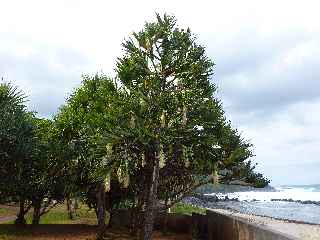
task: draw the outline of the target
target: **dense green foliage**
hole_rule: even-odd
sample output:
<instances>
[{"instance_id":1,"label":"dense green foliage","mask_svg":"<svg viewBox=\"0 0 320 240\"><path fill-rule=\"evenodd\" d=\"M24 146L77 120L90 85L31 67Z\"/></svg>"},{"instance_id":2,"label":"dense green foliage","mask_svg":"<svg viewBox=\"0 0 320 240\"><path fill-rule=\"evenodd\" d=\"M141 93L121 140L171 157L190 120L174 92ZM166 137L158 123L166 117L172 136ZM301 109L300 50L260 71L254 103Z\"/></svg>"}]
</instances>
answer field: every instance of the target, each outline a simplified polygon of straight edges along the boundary
<instances>
[{"instance_id":1,"label":"dense green foliage","mask_svg":"<svg viewBox=\"0 0 320 240\"><path fill-rule=\"evenodd\" d=\"M171 208L171 213L175 213L188 215L192 215L192 213L196 213L205 215L206 213L206 209L200 207L194 206L193 205L181 202L176 204Z\"/></svg>"},{"instance_id":2,"label":"dense green foliage","mask_svg":"<svg viewBox=\"0 0 320 240\"><path fill-rule=\"evenodd\" d=\"M158 14L155 22L147 23L141 31L135 33L123 43L124 52L117 62L115 79L110 78L104 75L84 76L81 86L72 93L53 120L37 119L34 114L27 111L24 104L24 95L8 84L1 84L0 89L0 145L0 174L5 176L0 184L0 194L8 200L20 202L19 222L24 223L24 216L30 207L34 207L33 224L39 223L40 217L56 204L66 199L81 197L96 212L99 226L104 227L107 209L111 216L118 208L130 208L135 213L132 219L132 230L142 239L150 239L153 225L154 214L158 211L164 211L179 201L199 186L209 183L230 183L237 179L261 187L269 182L260 174L254 172L254 167L248 159L253 156L251 144L244 139L225 117L222 105L216 95L216 87L211 80L215 64L206 56L204 47L196 43L196 39L189 29L178 29L175 17L165 15L161 18ZM176 211L187 206L175 205Z\"/></svg>"},{"instance_id":3,"label":"dense green foliage","mask_svg":"<svg viewBox=\"0 0 320 240\"><path fill-rule=\"evenodd\" d=\"M0 119L1 124L0 133L1 150L0 168L1 178L0 189L0 193L2 201L15 201L20 203L20 211L17 219L17 223L25 223L24 215L28 212L31 207L35 208L34 213L35 223L38 223L40 216L47 212L50 207L60 201L64 200L66 181L69 172L65 168L65 164L60 157L61 152L59 145L53 136L55 132L52 122L48 120L38 119L32 113L27 111L24 102L24 95L14 87L5 83L0 85L0 101L2 113Z\"/></svg>"},{"instance_id":4,"label":"dense green foliage","mask_svg":"<svg viewBox=\"0 0 320 240\"><path fill-rule=\"evenodd\" d=\"M32 163L31 158L33 145L34 135L33 136L34 127L32 123L33 114L27 111L24 105L24 95L18 89L7 83L2 83L0 86L0 132L0 170L1 180L0 184L1 186L0 190L1 198L16 197L18 193L25 194L29 193L28 185L24 184L31 178L31 171L27 172L23 169L32 169Z\"/></svg>"}]
</instances>

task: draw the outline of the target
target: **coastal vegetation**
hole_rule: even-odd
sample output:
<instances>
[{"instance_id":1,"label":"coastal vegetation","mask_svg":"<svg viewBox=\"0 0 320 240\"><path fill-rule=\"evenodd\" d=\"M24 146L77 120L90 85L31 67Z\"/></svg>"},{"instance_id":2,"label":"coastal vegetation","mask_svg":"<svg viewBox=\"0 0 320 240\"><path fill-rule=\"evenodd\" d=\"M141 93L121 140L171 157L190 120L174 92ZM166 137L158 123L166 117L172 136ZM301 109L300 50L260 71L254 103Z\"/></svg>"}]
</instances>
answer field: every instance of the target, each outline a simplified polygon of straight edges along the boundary
<instances>
[{"instance_id":1,"label":"coastal vegetation","mask_svg":"<svg viewBox=\"0 0 320 240\"><path fill-rule=\"evenodd\" d=\"M204 210L185 205L179 202L199 187L208 184L231 184L236 181L258 187L265 187L270 181L255 171L255 166L249 159L254 156L251 143L244 139L225 116L221 103L216 94L217 88L211 79L214 69L214 63L206 56L205 48L197 43L196 38L189 29L178 28L175 18L167 15L161 16L157 14L154 22L146 23L142 30L134 33L122 43L124 54L118 58L116 66L116 76L112 78L103 74L84 75L81 86L75 89L53 119L42 119L25 107L26 96L15 86L9 83L0 83L0 176L0 198L3 203L9 202L18 204L19 208L15 223L18 225L30 223L35 225L46 222L47 217L55 218L58 204L66 202L68 211L58 213L59 218L77 219L76 211L77 205L84 203L96 217L98 226L98 238L103 238L109 221L119 209L130 209L133 213L130 233L140 239L151 240L155 213L169 211L189 213L195 211L200 213Z\"/></svg>"}]
</instances>

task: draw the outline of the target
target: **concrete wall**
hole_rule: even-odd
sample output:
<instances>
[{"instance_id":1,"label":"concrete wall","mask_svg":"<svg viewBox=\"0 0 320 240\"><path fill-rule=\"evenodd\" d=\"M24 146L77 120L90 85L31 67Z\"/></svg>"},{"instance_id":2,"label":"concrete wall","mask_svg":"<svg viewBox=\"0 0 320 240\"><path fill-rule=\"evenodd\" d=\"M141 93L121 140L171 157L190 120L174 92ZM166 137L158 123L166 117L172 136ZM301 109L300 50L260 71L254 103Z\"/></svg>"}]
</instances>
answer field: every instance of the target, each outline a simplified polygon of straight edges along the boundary
<instances>
[{"instance_id":1,"label":"concrete wall","mask_svg":"<svg viewBox=\"0 0 320 240\"><path fill-rule=\"evenodd\" d=\"M155 220L155 229L162 230L166 227L167 232L186 233L191 234L194 240L297 240L297 238L292 237L266 227L254 224L237 217L225 215L211 210L207 210L206 215L196 214L190 216L179 214L168 214L165 221L165 214L159 214ZM128 211L121 211L113 217L113 226L122 226L129 227L131 217Z\"/></svg>"},{"instance_id":2,"label":"concrete wall","mask_svg":"<svg viewBox=\"0 0 320 240\"><path fill-rule=\"evenodd\" d=\"M156 216L154 227L155 229L162 230L166 227L168 232L183 233L190 233L191 235L192 218L194 217L182 214L168 214L166 219L164 213L161 213ZM131 223L132 215L131 217L130 211L124 210L119 210L121 211L117 211L111 219L111 225L115 227L125 227L129 228Z\"/></svg>"},{"instance_id":3,"label":"concrete wall","mask_svg":"<svg viewBox=\"0 0 320 240\"><path fill-rule=\"evenodd\" d=\"M118 210L117 213L114 214L111 219L111 225L117 227L124 227L129 228L131 224L131 220L132 216L131 215L131 211L125 210Z\"/></svg>"},{"instance_id":4,"label":"concrete wall","mask_svg":"<svg viewBox=\"0 0 320 240\"><path fill-rule=\"evenodd\" d=\"M228 240L295 240L298 239L287 235L263 226L251 223L240 218L235 217L221 214L213 211L208 210L207 213L208 228L207 239L210 240L221 240L219 239Z\"/></svg>"},{"instance_id":5,"label":"concrete wall","mask_svg":"<svg viewBox=\"0 0 320 240\"><path fill-rule=\"evenodd\" d=\"M162 230L166 229L169 232L182 233L186 233L191 234L192 232L192 222L193 218L194 217L183 214L174 214L176 213L164 214L164 213L158 215L155 220L155 229ZM168 216L167 217L167 218L164 217Z\"/></svg>"}]
</instances>

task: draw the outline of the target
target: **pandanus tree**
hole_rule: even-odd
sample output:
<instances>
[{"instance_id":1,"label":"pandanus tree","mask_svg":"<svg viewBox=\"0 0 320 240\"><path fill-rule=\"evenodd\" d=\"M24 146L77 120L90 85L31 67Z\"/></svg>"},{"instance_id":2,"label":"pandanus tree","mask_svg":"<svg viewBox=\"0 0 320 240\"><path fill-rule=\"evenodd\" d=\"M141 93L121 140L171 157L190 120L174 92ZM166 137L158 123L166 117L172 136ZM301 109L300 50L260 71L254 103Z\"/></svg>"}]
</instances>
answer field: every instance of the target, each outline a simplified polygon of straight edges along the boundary
<instances>
[{"instance_id":1,"label":"pandanus tree","mask_svg":"<svg viewBox=\"0 0 320 240\"><path fill-rule=\"evenodd\" d=\"M1 199L13 202L19 202L20 207L15 223L22 224L26 223L24 215L33 207L33 224L38 224L41 216L49 211L59 200L63 200L65 192L65 180L67 179L68 171L65 167L65 163L59 158L61 145L60 147L53 137L54 130L52 121L36 118L34 113L27 111L25 104L25 96L16 88L9 84L0 84L0 103L1 107L0 126L0 156L0 170L1 178L0 189Z\"/></svg>"},{"instance_id":2,"label":"pandanus tree","mask_svg":"<svg viewBox=\"0 0 320 240\"><path fill-rule=\"evenodd\" d=\"M147 23L142 31L133 34L133 36L123 43L125 52L123 57L119 58L117 66L118 79L126 92L126 102L128 109L127 117L131 120L131 124L118 127L122 129L128 128L125 135L116 135L114 143L121 141L122 143L118 150L125 154L130 153L130 162L125 164L132 167L143 177L140 181L140 190L138 194L137 206L141 215L141 233L139 234L141 239L151 239L154 215L157 208L160 170L166 167L185 168L195 174L206 166L214 166L217 159L209 156L214 154L217 141L214 132L207 131L206 115L211 114L216 115L216 120L222 119L219 102L214 98L215 86L210 83L210 78L213 72L213 63L205 54L204 48L196 43L195 38L188 29L177 29L175 18L165 15L161 17L157 14L157 22ZM207 106L213 105L211 111Z\"/></svg>"},{"instance_id":3,"label":"pandanus tree","mask_svg":"<svg viewBox=\"0 0 320 240\"><path fill-rule=\"evenodd\" d=\"M62 107L55 118L55 123L60 133L60 139L66 146L70 146L74 151L74 154L69 156L66 160L72 163L73 181L72 186L74 186L76 191L80 191L94 194L94 204L100 229L103 229L105 222L106 199L105 194L109 187L109 173L112 169L107 165L108 149L105 140L105 135L110 132L114 125L115 117L119 115L118 112L120 110L121 96L114 81L103 75L96 75L94 76L84 76L82 84L69 98L65 106ZM92 199L88 194L87 199Z\"/></svg>"},{"instance_id":4,"label":"pandanus tree","mask_svg":"<svg viewBox=\"0 0 320 240\"><path fill-rule=\"evenodd\" d=\"M57 135L58 133L53 121L45 119L34 118L35 134L33 154L32 153L33 165L32 172L29 173L31 180L29 183L31 196L30 201L33 208L33 217L32 224L39 224L41 216L45 214L57 204L63 202L69 191L69 179L72 175L70 171L70 165L65 160L65 156L70 154L70 152L66 152L64 147L57 139Z\"/></svg>"},{"instance_id":5,"label":"pandanus tree","mask_svg":"<svg viewBox=\"0 0 320 240\"><path fill-rule=\"evenodd\" d=\"M140 214L138 221L142 230L139 234L141 239L151 239L154 215L157 210L169 207L173 203L180 200L197 187L209 182L218 182L221 170L238 165L252 155L251 146L234 130L226 119L220 102L215 95L216 90L215 85L210 82L214 64L205 54L205 49L196 43L196 39L189 29L177 29L175 18L166 15L162 18L157 14L157 20L152 23L147 23L142 31L133 34L133 36L123 43L125 53L118 61L117 68L118 78L125 94L125 98L122 117L131 120L119 123L113 132L114 136L109 138L118 157L122 154L119 166L124 179L130 179L135 186L136 196L135 206ZM164 206L159 206L159 200L165 201Z\"/></svg>"},{"instance_id":6,"label":"pandanus tree","mask_svg":"<svg viewBox=\"0 0 320 240\"><path fill-rule=\"evenodd\" d=\"M218 157L220 159L217 163L217 175L220 180L220 183L228 184L232 184L236 183L239 184L250 185L258 187L265 187L270 181L261 174L255 172L256 163L255 165L249 159L254 156L252 148L253 146L249 141L245 140L237 130L232 127L230 122L226 122L221 129L220 136L218 140L219 144Z\"/></svg>"},{"instance_id":7,"label":"pandanus tree","mask_svg":"<svg viewBox=\"0 0 320 240\"><path fill-rule=\"evenodd\" d=\"M115 79L97 75L93 77L85 76L81 87L76 90L61 109L55 120L61 134L62 141L75 148L77 153L69 159L75 163L76 182L78 186L86 186L95 196L91 202L96 209L99 225L104 226L106 204L109 197L111 206L128 199L134 210L133 222L140 239L151 239L154 217L158 210L165 209L175 202L180 200L197 187L210 181L218 182L222 170L235 166L251 156L250 146L231 127L224 116L220 101L215 97L216 87L210 81L214 64L205 54L205 49L196 43L196 39L189 29L178 29L174 17L157 15L156 22L147 23L142 31L135 33L123 43L124 53L118 60L116 69L117 75Z\"/></svg>"},{"instance_id":8,"label":"pandanus tree","mask_svg":"<svg viewBox=\"0 0 320 240\"><path fill-rule=\"evenodd\" d=\"M27 111L25 104L25 95L17 88L8 83L2 83L0 86L0 176L1 174L0 191L1 199L5 199L11 201L16 201L20 203L20 211L18 215L17 223L25 223L24 216L27 211L25 208L25 204L30 195L30 187L28 183L29 176L28 171L32 171L32 158L34 131L34 126L32 122L33 114Z\"/></svg>"}]
</instances>

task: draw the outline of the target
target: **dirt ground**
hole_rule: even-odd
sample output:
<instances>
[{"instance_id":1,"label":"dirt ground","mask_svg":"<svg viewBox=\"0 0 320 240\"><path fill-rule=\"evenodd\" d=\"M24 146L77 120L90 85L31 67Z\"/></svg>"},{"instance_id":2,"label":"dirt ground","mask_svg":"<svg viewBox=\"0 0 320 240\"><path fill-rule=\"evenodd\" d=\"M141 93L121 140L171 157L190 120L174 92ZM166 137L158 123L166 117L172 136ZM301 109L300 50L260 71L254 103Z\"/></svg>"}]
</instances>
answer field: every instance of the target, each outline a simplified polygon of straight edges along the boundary
<instances>
[{"instance_id":1,"label":"dirt ground","mask_svg":"<svg viewBox=\"0 0 320 240\"><path fill-rule=\"evenodd\" d=\"M46 225L40 225L35 227L30 225L22 227L17 227L13 225L0 225L0 239L9 240L94 240L96 236L97 228L96 226L80 225L72 224L74 225L59 225L50 224ZM127 231L123 229L110 229L106 231L104 239L109 240L128 240L135 239L129 235ZM191 240L191 236L187 235L180 234L168 235L164 236L161 232L154 232L153 237L154 240Z\"/></svg>"},{"instance_id":2,"label":"dirt ground","mask_svg":"<svg viewBox=\"0 0 320 240\"><path fill-rule=\"evenodd\" d=\"M18 226L2 224L0 227L0 239L13 240L33 240L31 239L40 240L50 240L57 239L61 240L65 239L76 240L74 239L85 240L94 239L96 231L96 227L83 225L40 225L35 227L30 225L22 226Z\"/></svg>"}]
</instances>

